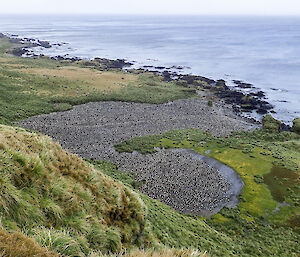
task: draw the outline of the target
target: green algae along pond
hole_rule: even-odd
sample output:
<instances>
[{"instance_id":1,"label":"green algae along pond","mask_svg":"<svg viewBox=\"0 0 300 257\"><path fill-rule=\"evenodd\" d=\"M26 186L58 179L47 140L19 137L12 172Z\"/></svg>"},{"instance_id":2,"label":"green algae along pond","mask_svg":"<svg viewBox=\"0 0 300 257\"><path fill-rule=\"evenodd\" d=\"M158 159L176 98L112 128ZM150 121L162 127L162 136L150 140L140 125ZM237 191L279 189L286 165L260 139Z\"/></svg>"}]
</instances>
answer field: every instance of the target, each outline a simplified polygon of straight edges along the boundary
<instances>
[{"instance_id":1,"label":"green algae along pond","mask_svg":"<svg viewBox=\"0 0 300 257\"><path fill-rule=\"evenodd\" d=\"M155 147L164 148L180 148L191 149L199 153L213 158L233 168L240 176L245 184L240 198L240 202L237 208L231 211L237 212L239 217L249 222L253 222L257 219L265 223L291 227L295 230L299 230L300 209L299 204L300 187L299 180L300 153L299 149L300 143L300 136L292 132L273 133L262 130L258 130L251 132L237 132L228 137L217 137L203 131L196 129L188 129L186 130L176 130L160 135L147 136L128 140L116 146L116 149L120 152L127 151L125 152L139 151L145 154L155 152ZM211 218L217 223L230 223L234 221L223 215L222 211Z\"/></svg>"}]
</instances>

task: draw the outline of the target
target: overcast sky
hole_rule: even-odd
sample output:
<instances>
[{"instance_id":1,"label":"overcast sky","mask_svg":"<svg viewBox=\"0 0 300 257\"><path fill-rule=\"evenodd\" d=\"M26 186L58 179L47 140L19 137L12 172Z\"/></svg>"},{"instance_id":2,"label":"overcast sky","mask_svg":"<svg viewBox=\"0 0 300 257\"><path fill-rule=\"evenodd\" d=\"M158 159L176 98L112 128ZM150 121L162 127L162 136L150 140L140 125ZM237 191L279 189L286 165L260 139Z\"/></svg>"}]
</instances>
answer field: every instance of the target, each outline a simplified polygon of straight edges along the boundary
<instances>
[{"instance_id":1,"label":"overcast sky","mask_svg":"<svg viewBox=\"0 0 300 257\"><path fill-rule=\"evenodd\" d=\"M261 15L300 15L300 0L1 0L0 7L0 13L86 13L126 14L218 14L229 15L233 14L244 15L250 14Z\"/></svg>"}]
</instances>

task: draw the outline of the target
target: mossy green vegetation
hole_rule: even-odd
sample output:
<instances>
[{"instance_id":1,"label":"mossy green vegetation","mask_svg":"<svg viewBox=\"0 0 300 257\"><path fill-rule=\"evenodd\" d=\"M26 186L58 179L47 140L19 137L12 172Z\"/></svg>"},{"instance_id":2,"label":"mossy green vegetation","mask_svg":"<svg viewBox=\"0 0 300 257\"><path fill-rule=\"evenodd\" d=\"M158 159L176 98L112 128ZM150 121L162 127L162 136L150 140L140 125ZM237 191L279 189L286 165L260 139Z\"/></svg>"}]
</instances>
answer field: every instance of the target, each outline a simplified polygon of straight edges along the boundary
<instances>
[{"instance_id":1,"label":"mossy green vegetation","mask_svg":"<svg viewBox=\"0 0 300 257\"><path fill-rule=\"evenodd\" d=\"M293 125L292 129L295 133L300 134L300 118L295 118L293 121Z\"/></svg>"},{"instance_id":2,"label":"mossy green vegetation","mask_svg":"<svg viewBox=\"0 0 300 257\"><path fill-rule=\"evenodd\" d=\"M290 132L274 133L268 133L263 130L258 130L251 132L237 132L228 138L216 137L206 132L196 129L190 129L186 130L177 130L168 132L161 135L153 135L132 139L115 146L118 151L149 153L156 152L155 147L164 148L186 148L191 149L214 158L236 170L245 183L238 207L239 216L251 221L256 218L274 225L291 227L295 230L299 230L298 222L300 213L299 202L300 189L299 185L300 161L300 153L299 148L300 136L295 133Z\"/></svg>"},{"instance_id":3,"label":"mossy green vegetation","mask_svg":"<svg viewBox=\"0 0 300 257\"><path fill-rule=\"evenodd\" d=\"M280 127L281 123L280 121L275 119L270 115L268 114L269 115L265 115L262 120L263 126L263 130L265 130L267 132L275 133L280 131Z\"/></svg>"}]
</instances>

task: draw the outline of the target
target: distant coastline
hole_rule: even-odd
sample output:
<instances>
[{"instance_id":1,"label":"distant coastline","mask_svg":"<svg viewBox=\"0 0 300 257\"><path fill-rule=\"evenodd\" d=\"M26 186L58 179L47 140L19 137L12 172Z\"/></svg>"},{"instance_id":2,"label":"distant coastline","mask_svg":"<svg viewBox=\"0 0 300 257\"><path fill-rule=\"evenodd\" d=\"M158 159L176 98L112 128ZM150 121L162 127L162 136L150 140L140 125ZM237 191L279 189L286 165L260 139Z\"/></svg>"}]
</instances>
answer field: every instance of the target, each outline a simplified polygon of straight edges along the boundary
<instances>
[{"instance_id":1,"label":"distant coastline","mask_svg":"<svg viewBox=\"0 0 300 257\"><path fill-rule=\"evenodd\" d=\"M135 61L133 68L139 68L145 66L164 67L181 66L180 73L198 75L215 79L224 79L229 87L235 87L233 80L240 80L253 85L259 90L265 93L267 101L274 105L274 117L288 124L296 117L300 116L299 90L298 83L300 81L299 72L300 47L297 39L300 35L298 28L300 24L300 19L293 17L249 17L193 16L189 17L183 16L133 16L73 16L46 16L46 19L34 15L28 19L21 16L10 16L0 17L0 31L19 35L23 37L31 37L57 44L64 42L70 43L45 49L36 48L37 54L43 54L52 56L69 54L69 57L91 58L98 56L108 59L125 59L130 62ZM246 88L241 90L247 92L255 89Z\"/></svg>"}]
</instances>

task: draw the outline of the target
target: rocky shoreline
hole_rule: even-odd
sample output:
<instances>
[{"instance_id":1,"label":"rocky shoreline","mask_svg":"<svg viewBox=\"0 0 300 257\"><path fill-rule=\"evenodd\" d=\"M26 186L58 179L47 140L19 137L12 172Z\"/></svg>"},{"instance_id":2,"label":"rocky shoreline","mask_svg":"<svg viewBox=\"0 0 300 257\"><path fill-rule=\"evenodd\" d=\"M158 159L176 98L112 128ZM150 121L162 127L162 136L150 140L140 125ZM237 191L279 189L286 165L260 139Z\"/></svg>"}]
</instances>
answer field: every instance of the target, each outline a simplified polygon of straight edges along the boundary
<instances>
[{"instance_id":1,"label":"rocky shoreline","mask_svg":"<svg viewBox=\"0 0 300 257\"><path fill-rule=\"evenodd\" d=\"M138 69L132 69L133 63L127 61L123 59L117 59L113 60L109 59L96 57L90 60L84 59L77 57L69 57L68 54L49 57L42 54L38 55L35 54L33 49L36 47L50 48L57 45L60 46L67 43L52 44L49 42L31 38L19 38L18 35L12 35L8 36L0 33L0 37L6 37L13 43L21 45L12 50L12 54L16 56L22 56L34 58L51 58L51 59L63 62L77 62L86 67L91 67L100 70L106 70L115 69L124 70L131 73L135 73L150 72L162 76L165 81L174 81L180 86L192 88L208 91L217 99L220 99L226 103L231 105L236 114L246 117L243 113L249 113L254 112L259 115L263 115L269 113L274 113L273 105L266 101L265 93L251 84L237 80L233 80L233 82L236 86L234 88L227 86L225 81L221 79L217 80L196 75L186 74L181 74L180 71L185 68L181 66L163 67L165 66L144 66ZM260 120L250 116L246 116L251 122L260 123ZM291 128L283 123L282 126L282 130L288 130ZM251 92L245 92L239 89L252 89Z\"/></svg>"},{"instance_id":2,"label":"rocky shoreline","mask_svg":"<svg viewBox=\"0 0 300 257\"><path fill-rule=\"evenodd\" d=\"M11 52L14 56L22 57L35 58L48 58L45 55L41 54L38 55L34 53L34 48L39 47L46 48L50 48L54 46L62 46L68 43L62 43L52 44L47 41L42 41L37 39L31 38L21 38L16 35L6 35L0 32L0 38L7 38L11 43L16 44L21 46L13 48ZM130 63L123 59L118 59L114 60L103 58L99 58L97 57L92 60L85 60L81 58L77 57L69 57L68 54L62 55L64 56L58 55L59 56L48 57L49 58L53 60L69 62L82 62L83 65L88 66L99 66L98 68L103 70L114 69L122 69L130 66L134 64Z\"/></svg>"},{"instance_id":3,"label":"rocky shoreline","mask_svg":"<svg viewBox=\"0 0 300 257\"><path fill-rule=\"evenodd\" d=\"M21 126L38 131L50 136L60 143L64 148L84 158L91 159L100 159L116 163L120 171L135 172L137 182L144 182L140 190L151 197L159 199L182 213L209 216L228 204L232 201L232 185L216 168L209 165L203 160L191 157L189 153L164 150L154 154L144 155L137 153L119 153L114 149L114 145L131 138L144 135L159 134L173 129L198 128L212 133L218 136L228 136L232 131L253 129L257 127L234 114L229 106L225 104L216 104L210 108L205 100L198 98L178 100L164 104L151 104L116 102L95 102L76 106L70 111L54 113L32 117L17 124ZM238 197L239 192L233 194Z\"/></svg>"}]
</instances>

